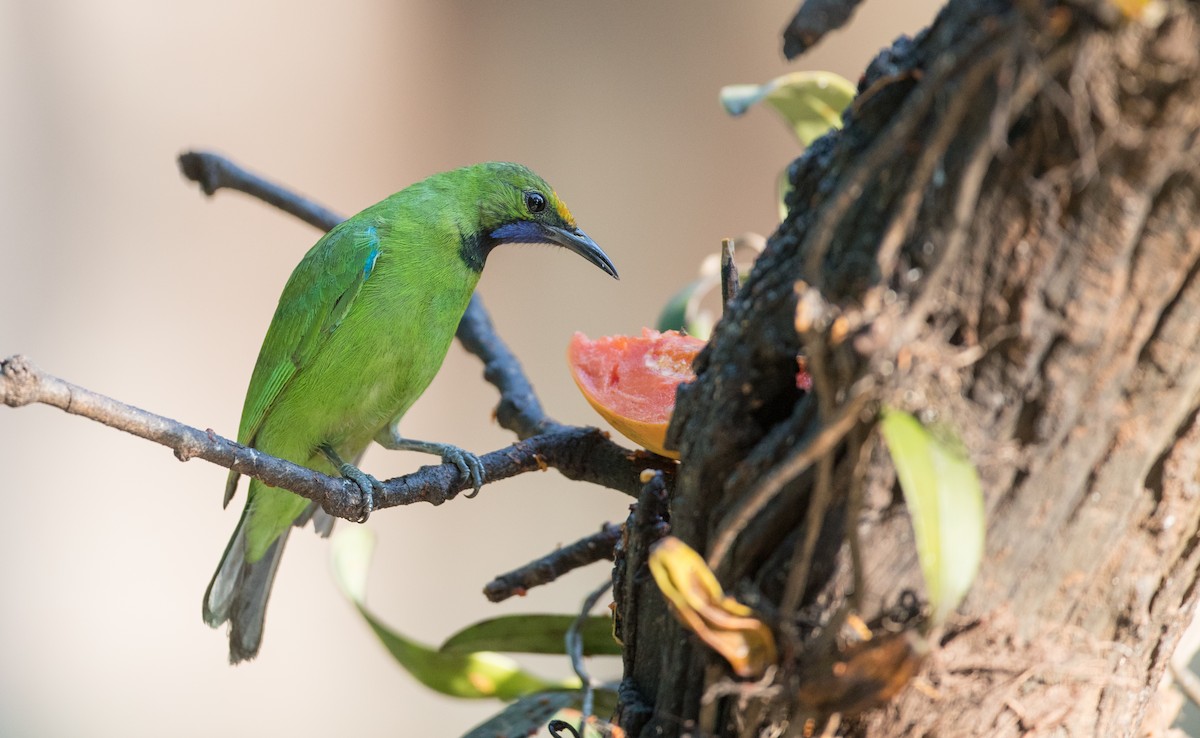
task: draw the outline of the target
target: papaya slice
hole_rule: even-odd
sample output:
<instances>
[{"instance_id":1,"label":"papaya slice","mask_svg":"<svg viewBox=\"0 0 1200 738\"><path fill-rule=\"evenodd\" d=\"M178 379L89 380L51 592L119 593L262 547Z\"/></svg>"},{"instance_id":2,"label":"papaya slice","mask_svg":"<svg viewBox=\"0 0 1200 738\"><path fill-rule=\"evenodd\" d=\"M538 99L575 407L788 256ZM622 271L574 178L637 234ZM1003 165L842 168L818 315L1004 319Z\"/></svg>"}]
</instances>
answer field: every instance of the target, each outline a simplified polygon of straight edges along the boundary
<instances>
[{"instance_id":1,"label":"papaya slice","mask_svg":"<svg viewBox=\"0 0 1200 738\"><path fill-rule=\"evenodd\" d=\"M582 333L576 331L568 347L568 361L573 379L591 406L620 433L633 442L659 455L678 460L678 452L664 449L666 431L674 409L677 387L696 378L691 363L707 341L672 330L661 332L644 327L641 336L610 336L592 340ZM807 393L812 390L812 380L803 357L797 357L796 386Z\"/></svg>"},{"instance_id":2,"label":"papaya slice","mask_svg":"<svg viewBox=\"0 0 1200 738\"><path fill-rule=\"evenodd\" d=\"M678 459L679 453L664 448L666 431L674 408L676 391L679 385L695 379L692 362L707 341L671 330L662 333L645 327L641 336L610 336L593 340L576 331L568 347L568 361L573 379L591 406L625 437L650 451L669 458Z\"/></svg>"}]
</instances>

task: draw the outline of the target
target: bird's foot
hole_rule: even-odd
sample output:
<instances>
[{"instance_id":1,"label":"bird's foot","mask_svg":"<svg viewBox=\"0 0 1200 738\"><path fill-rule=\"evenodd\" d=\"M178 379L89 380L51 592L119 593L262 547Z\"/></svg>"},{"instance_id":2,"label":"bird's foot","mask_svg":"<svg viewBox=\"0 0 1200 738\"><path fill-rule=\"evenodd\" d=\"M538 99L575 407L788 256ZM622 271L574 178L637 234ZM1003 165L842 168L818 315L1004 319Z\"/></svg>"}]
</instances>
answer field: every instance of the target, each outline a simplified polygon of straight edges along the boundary
<instances>
[{"instance_id":1,"label":"bird's foot","mask_svg":"<svg viewBox=\"0 0 1200 738\"><path fill-rule=\"evenodd\" d=\"M393 428L376 437L376 441L390 450L409 450L440 456L443 462L455 465L458 469L462 480L469 483L474 490L465 497L474 498L481 489L484 477L484 467L479 457L459 447L449 444L412 440L401 437Z\"/></svg>"},{"instance_id":2,"label":"bird's foot","mask_svg":"<svg viewBox=\"0 0 1200 738\"><path fill-rule=\"evenodd\" d=\"M374 500L376 490L382 494L384 490L381 482L371 475L365 473L353 465L342 460L335 450L328 446L322 446L321 450L332 463L337 466L339 474L343 477L351 480L359 488L361 504L359 516L356 522L365 524L374 508Z\"/></svg>"},{"instance_id":3,"label":"bird's foot","mask_svg":"<svg viewBox=\"0 0 1200 738\"><path fill-rule=\"evenodd\" d=\"M480 492L483 481L484 469L481 461L478 456L456 446L445 444L441 455L444 463L452 463L457 467L463 480L469 480L473 488L472 492L465 495L468 499L473 498Z\"/></svg>"},{"instance_id":4,"label":"bird's foot","mask_svg":"<svg viewBox=\"0 0 1200 738\"><path fill-rule=\"evenodd\" d=\"M383 487L381 482L371 475L367 474L350 464L344 462L339 468L339 473L352 481L359 487L362 502L360 514L356 522L365 524L374 508L374 499L376 490L383 494Z\"/></svg>"}]
</instances>

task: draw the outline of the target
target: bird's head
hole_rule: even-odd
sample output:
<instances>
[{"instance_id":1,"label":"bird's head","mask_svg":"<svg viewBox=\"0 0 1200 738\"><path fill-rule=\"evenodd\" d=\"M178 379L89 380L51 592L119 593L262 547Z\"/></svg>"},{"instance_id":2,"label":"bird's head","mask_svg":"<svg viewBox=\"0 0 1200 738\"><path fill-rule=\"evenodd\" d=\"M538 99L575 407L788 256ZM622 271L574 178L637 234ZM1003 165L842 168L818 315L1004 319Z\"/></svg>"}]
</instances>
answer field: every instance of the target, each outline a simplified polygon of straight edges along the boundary
<instances>
[{"instance_id":1,"label":"bird's head","mask_svg":"<svg viewBox=\"0 0 1200 738\"><path fill-rule=\"evenodd\" d=\"M581 256L613 277L618 278L615 266L594 241L578 228L571 213L554 191L541 177L522 165L502 162L491 162L471 167L475 176L475 194L480 222L476 235L465 240L463 258L480 269L488 253L497 246L507 243L543 243L561 246Z\"/></svg>"}]
</instances>

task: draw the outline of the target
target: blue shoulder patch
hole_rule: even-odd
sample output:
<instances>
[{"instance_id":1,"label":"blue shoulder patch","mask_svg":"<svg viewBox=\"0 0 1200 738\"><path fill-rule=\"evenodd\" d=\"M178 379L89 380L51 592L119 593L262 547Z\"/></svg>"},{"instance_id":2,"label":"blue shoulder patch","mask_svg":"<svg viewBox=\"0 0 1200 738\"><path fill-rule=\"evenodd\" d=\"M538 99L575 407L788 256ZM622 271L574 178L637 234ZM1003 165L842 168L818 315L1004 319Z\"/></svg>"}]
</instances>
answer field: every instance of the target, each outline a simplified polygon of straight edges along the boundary
<instances>
[{"instance_id":1,"label":"blue shoulder patch","mask_svg":"<svg viewBox=\"0 0 1200 738\"><path fill-rule=\"evenodd\" d=\"M367 279L370 275L374 268L380 252L378 235L374 225L366 229L372 248L363 267L363 280Z\"/></svg>"}]
</instances>

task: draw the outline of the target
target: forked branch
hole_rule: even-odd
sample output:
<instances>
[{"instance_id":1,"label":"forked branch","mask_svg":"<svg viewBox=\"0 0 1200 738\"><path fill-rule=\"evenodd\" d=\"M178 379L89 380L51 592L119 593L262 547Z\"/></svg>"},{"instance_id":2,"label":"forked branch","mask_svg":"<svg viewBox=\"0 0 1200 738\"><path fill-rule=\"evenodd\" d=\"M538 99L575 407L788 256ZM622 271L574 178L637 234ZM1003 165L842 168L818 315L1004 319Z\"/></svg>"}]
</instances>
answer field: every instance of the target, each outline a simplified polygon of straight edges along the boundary
<instances>
[{"instance_id":1,"label":"forked branch","mask_svg":"<svg viewBox=\"0 0 1200 738\"><path fill-rule=\"evenodd\" d=\"M673 473L675 462L644 452L631 451L612 442L596 428L562 425L547 416L515 356L497 334L481 301L474 297L457 331L464 346L485 363L485 378L501 391L497 420L521 438L516 444L480 456L488 483L527 472L556 468L570 479L591 482L636 496L641 488L640 475L647 468ZM198 457L316 501L331 515L356 520L361 509L358 486L346 479L331 477L223 438L212 430L200 430L85 389L39 370L24 357L14 356L0 363L0 401L12 408L35 403L50 405L169 447L181 461ZM342 220L337 214L282 187L247 172L223 157L209 153L188 152L179 157L180 170L210 195L221 189L232 189L254 196L326 231ZM383 494L375 496L376 509L425 502L437 505L453 498L466 487L454 465L423 466L418 472L386 481Z\"/></svg>"}]
</instances>

